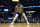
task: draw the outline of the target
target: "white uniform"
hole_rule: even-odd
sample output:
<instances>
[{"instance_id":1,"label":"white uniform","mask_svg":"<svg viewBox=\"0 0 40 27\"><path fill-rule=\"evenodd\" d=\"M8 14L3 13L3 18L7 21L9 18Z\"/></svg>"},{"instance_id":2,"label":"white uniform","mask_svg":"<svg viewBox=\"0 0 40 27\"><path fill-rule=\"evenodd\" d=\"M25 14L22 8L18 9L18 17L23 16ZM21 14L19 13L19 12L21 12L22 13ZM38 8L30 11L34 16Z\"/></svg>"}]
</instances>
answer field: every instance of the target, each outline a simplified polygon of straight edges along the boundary
<instances>
[{"instance_id":1,"label":"white uniform","mask_svg":"<svg viewBox=\"0 0 40 27\"><path fill-rule=\"evenodd\" d=\"M17 12L20 13L21 13L22 9L21 8L22 5L21 4L19 8L17 4L16 9L17 7Z\"/></svg>"}]
</instances>

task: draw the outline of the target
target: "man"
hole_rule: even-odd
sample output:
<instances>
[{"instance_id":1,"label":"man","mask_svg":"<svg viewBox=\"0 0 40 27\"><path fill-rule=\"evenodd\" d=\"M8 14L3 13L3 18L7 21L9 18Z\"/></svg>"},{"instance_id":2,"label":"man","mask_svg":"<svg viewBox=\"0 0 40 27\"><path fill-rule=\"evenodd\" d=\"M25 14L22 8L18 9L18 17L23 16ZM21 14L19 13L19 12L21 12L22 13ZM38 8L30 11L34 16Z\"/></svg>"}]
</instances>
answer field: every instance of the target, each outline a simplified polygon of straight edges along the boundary
<instances>
[{"instance_id":1,"label":"man","mask_svg":"<svg viewBox=\"0 0 40 27\"><path fill-rule=\"evenodd\" d=\"M24 15L24 17L27 22L28 25L30 23L27 21L27 17L26 17L24 12L23 14L23 4L22 6L19 2L15 8L15 12L13 18L14 16L14 19L11 24L13 24L16 19L18 16L18 15L22 17L18 18L19 19L21 20L23 17Z\"/></svg>"}]
</instances>

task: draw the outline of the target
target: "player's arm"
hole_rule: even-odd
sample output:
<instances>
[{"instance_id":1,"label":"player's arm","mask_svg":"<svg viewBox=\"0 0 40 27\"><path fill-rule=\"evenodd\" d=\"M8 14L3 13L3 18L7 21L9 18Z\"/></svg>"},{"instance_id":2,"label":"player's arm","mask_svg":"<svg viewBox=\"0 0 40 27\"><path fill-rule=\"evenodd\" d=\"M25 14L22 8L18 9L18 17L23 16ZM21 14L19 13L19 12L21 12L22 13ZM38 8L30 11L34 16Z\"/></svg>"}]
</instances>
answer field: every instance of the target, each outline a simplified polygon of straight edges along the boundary
<instances>
[{"instance_id":1,"label":"player's arm","mask_svg":"<svg viewBox=\"0 0 40 27\"><path fill-rule=\"evenodd\" d=\"M23 17L23 4L22 6L22 19Z\"/></svg>"},{"instance_id":2,"label":"player's arm","mask_svg":"<svg viewBox=\"0 0 40 27\"><path fill-rule=\"evenodd\" d=\"M17 7L15 8L14 17L16 14Z\"/></svg>"},{"instance_id":3,"label":"player's arm","mask_svg":"<svg viewBox=\"0 0 40 27\"><path fill-rule=\"evenodd\" d=\"M14 14L13 18L16 14L16 12L17 8L15 8Z\"/></svg>"}]
</instances>

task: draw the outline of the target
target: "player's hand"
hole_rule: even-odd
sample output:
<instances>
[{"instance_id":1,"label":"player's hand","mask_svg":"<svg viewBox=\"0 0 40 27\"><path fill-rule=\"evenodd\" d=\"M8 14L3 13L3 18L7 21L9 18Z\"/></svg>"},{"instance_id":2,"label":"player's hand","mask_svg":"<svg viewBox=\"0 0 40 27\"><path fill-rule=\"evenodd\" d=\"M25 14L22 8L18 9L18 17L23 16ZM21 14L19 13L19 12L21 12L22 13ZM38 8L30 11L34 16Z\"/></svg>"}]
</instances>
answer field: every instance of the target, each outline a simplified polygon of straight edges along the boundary
<instances>
[{"instance_id":1,"label":"player's hand","mask_svg":"<svg viewBox=\"0 0 40 27\"><path fill-rule=\"evenodd\" d=\"M15 16L11 17L14 18L14 17Z\"/></svg>"},{"instance_id":2,"label":"player's hand","mask_svg":"<svg viewBox=\"0 0 40 27\"><path fill-rule=\"evenodd\" d=\"M22 18L23 20L23 17Z\"/></svg>"}]
</instances>

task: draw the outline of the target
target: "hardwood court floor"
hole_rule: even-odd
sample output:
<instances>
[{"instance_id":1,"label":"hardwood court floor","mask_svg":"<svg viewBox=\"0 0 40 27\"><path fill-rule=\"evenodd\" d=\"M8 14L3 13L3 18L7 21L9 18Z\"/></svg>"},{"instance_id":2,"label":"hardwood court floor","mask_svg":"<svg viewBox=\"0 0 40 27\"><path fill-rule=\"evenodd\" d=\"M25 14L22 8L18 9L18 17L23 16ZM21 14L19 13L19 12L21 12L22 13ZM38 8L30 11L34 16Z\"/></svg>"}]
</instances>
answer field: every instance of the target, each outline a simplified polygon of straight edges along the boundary
<instances>
[{"instance_id":1,"label":"hardwood court floor","mask_svg":"<svg viewBox=\"0 0 40 27\"><path fill-rule=\"evenodd\" d=\"M8 24L0 24L0 27L40 27L40 24L12 24L14 25Z\"/></svg>"}]
</instances>

